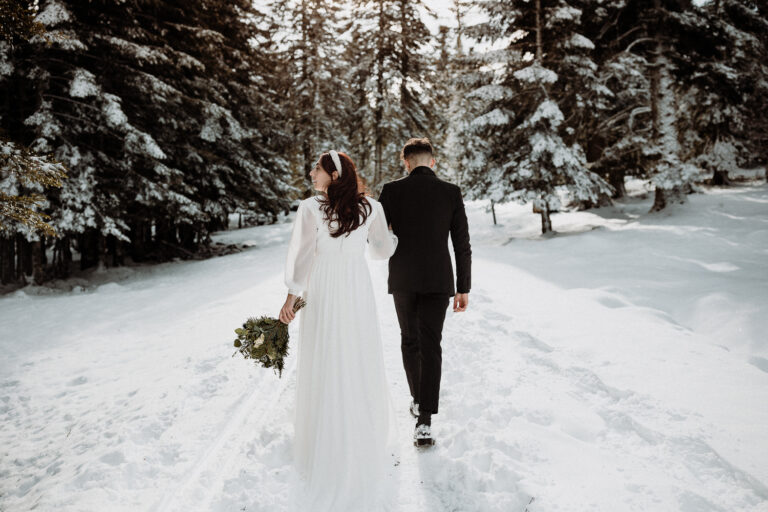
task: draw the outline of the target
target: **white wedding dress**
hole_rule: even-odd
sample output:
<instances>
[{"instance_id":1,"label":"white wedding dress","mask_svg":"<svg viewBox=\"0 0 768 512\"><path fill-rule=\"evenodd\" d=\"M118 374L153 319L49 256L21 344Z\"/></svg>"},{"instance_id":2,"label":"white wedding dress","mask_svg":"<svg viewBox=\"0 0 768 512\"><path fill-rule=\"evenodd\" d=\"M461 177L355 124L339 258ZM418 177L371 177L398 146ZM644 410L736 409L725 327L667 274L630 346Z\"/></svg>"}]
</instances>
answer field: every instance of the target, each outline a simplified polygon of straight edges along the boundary
<instances>
[{"instance_id":1,"label":"white wedding dress","mask_svg":"<svg viewBox=\"0 0 768 512\"><path fill-rule=\"evenodd\" d=\"M373 208L364 224L346 236L334 238L320 208L319 195L300 202L288 251L285 278L290 293L304 296L307 304L299 313L298 359L297 364L294 460L305 489L299 509L315 512L366 512L386 509L386 497L392 493L385 486L394 464L395 428L393 409L385 373L378 315L365 252L367 244L371 259L387 259L394 253L398 239L389 231L382 206L377 200L366 198Z\"/></svg>"}]
</instances>

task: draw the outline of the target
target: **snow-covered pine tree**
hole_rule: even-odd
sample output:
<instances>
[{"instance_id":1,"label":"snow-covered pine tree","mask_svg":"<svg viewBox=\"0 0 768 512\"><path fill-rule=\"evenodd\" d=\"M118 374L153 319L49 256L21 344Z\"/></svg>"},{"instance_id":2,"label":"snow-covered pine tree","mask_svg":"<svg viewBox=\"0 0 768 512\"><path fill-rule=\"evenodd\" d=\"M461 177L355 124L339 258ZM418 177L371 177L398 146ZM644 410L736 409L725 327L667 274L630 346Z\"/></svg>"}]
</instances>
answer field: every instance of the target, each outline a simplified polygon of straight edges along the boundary
<instances>
[{"instance_id":1,"label":"snow-covered pine tree","mask_svg":"<svg viewBox=\"0 0 768 512\"><path fill-rule=\"evenodd\" d=\"M597 18L602 19L602 26L594 29L594 39L600 47L601 76L612 78L628 77L631 88L639 88L637 98L645 97L643 81L635 75L637 69L645 73L648 86L647 105L634 104L621 90L621 83L617 83L617 94L627 106L617 112L611 111L607 121L603 120L599 131L608 141L607 159L617 161L616 156L629 155L637 165L645 168L655 186L655 199L652 211L663 209L670 201L683 201L696 173L685 150L681 147L680 114L680 102L690 80L691 61L696 60L687 50L687 41L697 44L691 28L708 24L689 0L621 0L617 2L601 2L597 0L591 3ZM629 121L633 122L633 130L627 130ZM644 136L645 122L648 127L648 136ZM642 127L639 131L634 128L639 121ZM615 127L617 132L606 134ZM642 153L636 152L642 146Z\"/></svg>"},{"instance_id":2,"label":"snow-covered pine tree","mask_svg":"<svg viewBox=\"0 0 768 512\"><path fill-rule=\"evenodd\" d=\"M689 36L680 41L681 49L687 57L679 66L685 69L686 90L680 101L681 107L680 124L681 136L689 159L712 173L711 182L716 185L726 185L730 183L728 172L739 166L739 162L748 162L761 153L764 160L767 153L763 143L768 141L768 121L762 111L768 102L768 13L760 13L755 2L748 0L720 0L692 7L696 15L685 19L690 21L686 27Z\"/></svg>"},{"instance_id":3,"label":"snow-covered pine tree","mask_svg":"<svg viewBox=\"0 0 768 512\"><path fill-rule=\"evenodd\" d=\"M310 171L314 166L320 153L334 148L341 151L348 151L347 126L344 114L352 100L345 80L347 73L340 57L344 47L342 36L348 29L348 24L343 15L339 4L330 0L278 0L270 6L278 20L279 34L278 43L283 49L284 74L288 75L290 84L281 103L288 114L291 137L294 145L291 152L293 166L308 180Z\"/></svg>"},{"instance_id":4,"label":"snow-covered pine tree","mask_svg":"<svg viewBox=\"0 0 768 512\"><path fill-rule=\"evenodd\" d=\"M361 33L363 29L359 23L354 23L351 29L349 41L345 46L343 53L343 62L348 68L345 74L345 82L349 96L343 115L346 121L343 127L345 137L349 144L349 152L356 164L360 179L368 186L373 175L373 141L372 128L374 116L373 106L370 99L370 86L373 49L369 47L372 42Z\"/></svg>"},{"instance_id":5,"label":"snow-covered pine tree","mask_svg":"<svg viewBox=\"0 0 768 512\"><path fill-rule=\"evenodd\" d=\"M594 46L580 31L581 11L575 3L562 0L492 0L482 4L489 20L474 27L472 33L482 39L507 42L503 51L494 52L497 56L491 64L497 71L497 78L493 84L484 86L473 93L486 101L485 112L472 123L479 136L485 137L488 147L488 169L479 176L473 177L473 185L495 202L514 200L533 203L534 211L541 214L542 234L552 230L550 214L561 207L558 187L564 187L572 200L596 202L601 194L608 194L611 188L602 178L588 169L585 153L580 143L585 138L581 131L591 123L589 116L597 114L610 94L595 78L596 66L589 56Z\"/></svg>"},{"instance_id":6,"label":"snow-covered pine tree","mask_svg":"<svg viewBox=\"0 0 768 512\"><path fill-rule=\"evenodd\" d=\"M55 230L47 222L50 216L40 211L48 204L43 193L47 187L61 187L66 174L63 165L43 155L31 153L20 141L8 140L7 126L0 127L0 283L26 282L26 275L33 275L34 281L39 284L44 281L45 248L38 235L56 236ZM16 45L25 44L32 36L45 34L45 26L34 20L35 10L32 4L15 0L4 0L0 6L0 86L6 93L14 88L9 79L13 72L12 51ZM11 94L4 94L6 111L11 108ZM12 135L18 135L18 130L13 130Z\"/></svg>"},{"instance_id":7,"label":"snow-covered pine tree","mask_svg":"<svg viewBox=\"0 0 768 512\"><path fill-rule=\"evenodd\" d=\"M259 59L265 57L262 50L249 42L259 34L252 18L259 16L247 2L167 2L160 4L79 3L50 0L41 3L37 19L47 27L54 44L48 45L39 37L13 54L13 107L3 111L3 122L20 130L20 137L36 151L53 152L72 172L59 193L50 195L55 208L52 224L65 235L56 243L55 264L65 276L72 242L80 253L82 269L97 264L120 264L126 251L136 259L192 254L207 238L208 231L225 226L227 211L248 207L269 214L285 206L287 189L281 182L283 163L275 146L281 137L265 106L273 92L260 81Z\"/></svg>"},{"instance_id":8,"label":"snow-covered pine tree","mask_svg":"<svg viewBox=\"0 0 768 512\"><path fill-rule=\"evenodd\" d=\"M421 0L354 0L352 5L356 13L355 23L359 26L360 47L367 53L358 55L360 61L354 65L368 70L370 77L367 83L373 116L370 127L370 132L373 143L372 174L369 178L370 189L376 192L383 183L400 175L403 169L398 156L405 141L411 136L430 136L434 121L431 117L431 87L429 82L432 72L430 60L425 56L432 37L422 20L422 12L428 10Z\"/></svg>"},{"instance_id":9,"label":"snow-covered pine tree","mask_svg":"<svg viewBox=\"0 0 768 512\"><path fill-rule=\"evenodd\" d=\"M650 82L646 70L646 60L641 56L626 50L627 46L623 41L637 31L637 25L628 24L628 33L620 35L611 30L622 17L627 1L605 2L598 1L584 2L584 11L582 16L584 35L595 43L594 59L598 67L597 75L599 83L611 91L611 96L606 105L593 119L589 131L589 139L585 148L592 170L605 178L614 190L613 198L619 198L625 195L625 176L649 178L651 163L644 151L651 138L650 106Z\"/></svg>"},{"instance_id":10,"label":"snow-covered pine tree","mask_svg":"<svg viewBox=\"0 0 768 512\"><path fill-rule=\"evenodd\" d=\"M435 71L435 60L430 49L434 39L422 18L422 13L431 16L435 16L423 0L400 0L396 3L400 20L399 25L400 34L397 51L398 65L399 99L404 118L405 130L403 143L409 138L418 136L435 138L434 130L439 124L432 97L436 81L444 79Z\"/></svg>"},{"instance_id":11,"label":"snow-covered pine tree","mask_svg":"<svg viewBox=\"0 0 768 512\"><path fill-rule=\"evenodd\" d=\"M461 187L466 198L473 199L484 197L485 187L474 187L472 177L478 178L487 167L485 157L490 151L485 142L485 138L479 135L473 121L482 114L487 102L483 93L487 91L486 86L493 82L494 73L491 67L484 62L488 54L474 52L471 45L465 46L466 30L464 18L470 5L462 0L454 0L452 10L456 20L453 42L454 47L442 49L439 67L445 77L446 86L439 96L444 124L438 132L444 134L441 160L448 172L448 178ZM447 40L441 47L449 45Z\"/></svg>"}]
</instances>

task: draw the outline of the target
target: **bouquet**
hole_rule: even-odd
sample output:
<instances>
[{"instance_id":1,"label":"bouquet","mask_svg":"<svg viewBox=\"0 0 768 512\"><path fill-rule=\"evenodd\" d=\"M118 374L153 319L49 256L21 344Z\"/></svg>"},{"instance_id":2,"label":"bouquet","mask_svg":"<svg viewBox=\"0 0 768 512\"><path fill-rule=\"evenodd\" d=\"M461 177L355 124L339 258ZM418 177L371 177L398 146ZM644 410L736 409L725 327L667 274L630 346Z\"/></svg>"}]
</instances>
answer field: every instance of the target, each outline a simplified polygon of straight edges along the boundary
<instances>
[{"instance_id":1,"label":"bouquet","mask_svg":"<svg viewBox=\"0 0 768 512\"><path fill-rule=\"evenodd\" d=\"M288 344L289 338L288 325L275 318L263 316L258 318L248 318L241 328L234 329L237 337L234 341L234 346L239 348L239 352L247 359L254 359L266 368L275 368L281 377L284 366L284 359L288 353ZM298 298L294 304L293 309L294 314L307 304L302 298Z\"/></svg>"}]
</instances>

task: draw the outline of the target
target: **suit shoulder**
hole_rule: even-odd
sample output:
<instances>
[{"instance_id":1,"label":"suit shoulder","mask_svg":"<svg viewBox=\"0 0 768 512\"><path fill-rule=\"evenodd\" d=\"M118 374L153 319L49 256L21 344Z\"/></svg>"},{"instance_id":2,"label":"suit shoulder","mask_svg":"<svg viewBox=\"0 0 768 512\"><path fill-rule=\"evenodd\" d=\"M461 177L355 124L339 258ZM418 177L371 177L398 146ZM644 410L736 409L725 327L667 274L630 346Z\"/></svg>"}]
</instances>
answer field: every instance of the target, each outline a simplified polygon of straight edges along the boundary
<instances>
[{"instance_id":1,"label":"suit shoulder","mask_svg":"<svg viewBox=\"0 0 768 512\"><path fill-rule=\"evenodd\" d=\"M457 185L451 182L445 180L441 178L438 178L439 183L444 187L454 193L460 193L460 187Z\"/></svg>"},{"instance_id":2,"label":"suit shoulder","mask_svg":"<svg viewBox=\"0 0 768 512\"><path fill-rule=\"evenodd\" d=\"M389 187L395 186L395 187L403 183L403 181L409 176L404 176L402 177L397 179L389 182L384 185L385 187L387 186L391 186Z\"/></svg>"}]
</instances>

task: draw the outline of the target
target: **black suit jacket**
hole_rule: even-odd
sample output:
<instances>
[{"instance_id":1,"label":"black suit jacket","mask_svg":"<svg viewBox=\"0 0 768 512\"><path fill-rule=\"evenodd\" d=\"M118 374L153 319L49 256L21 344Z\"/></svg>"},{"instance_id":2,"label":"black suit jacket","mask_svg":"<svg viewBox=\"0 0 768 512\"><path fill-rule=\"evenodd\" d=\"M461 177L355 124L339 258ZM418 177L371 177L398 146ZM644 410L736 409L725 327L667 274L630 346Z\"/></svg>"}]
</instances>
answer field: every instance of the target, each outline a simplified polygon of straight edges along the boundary
<instances>
[{"instance_id":1,"label":"black suit jacket","mask_svg":"<svg viewBox=\"0 0 768 512\"><path fill-rule=\"evenodd\" d=\"M389 275L388 284L389 292L440 293L452 295L456 293L468 293L471 285L471 250L466 216L461 192L458 186L439 179L429 167L420 166L413 169L408 176L384 185L379 200L383 207L387 220L398 239L397 249L389 261ZM454 288L453 270L448 245L449 232L453 244L456 263L456 279Z\"/></svg>"}]
</instances>

